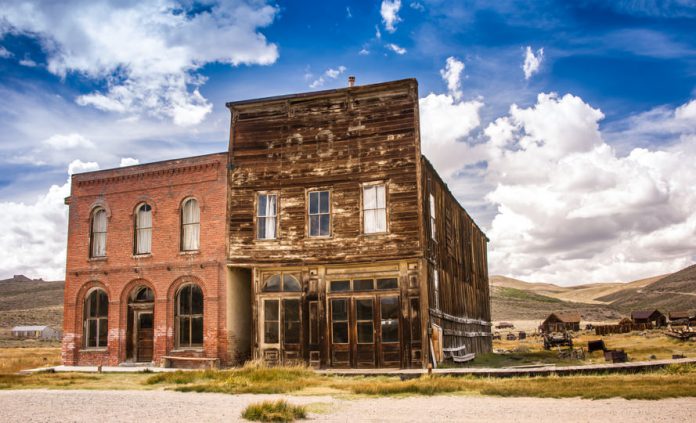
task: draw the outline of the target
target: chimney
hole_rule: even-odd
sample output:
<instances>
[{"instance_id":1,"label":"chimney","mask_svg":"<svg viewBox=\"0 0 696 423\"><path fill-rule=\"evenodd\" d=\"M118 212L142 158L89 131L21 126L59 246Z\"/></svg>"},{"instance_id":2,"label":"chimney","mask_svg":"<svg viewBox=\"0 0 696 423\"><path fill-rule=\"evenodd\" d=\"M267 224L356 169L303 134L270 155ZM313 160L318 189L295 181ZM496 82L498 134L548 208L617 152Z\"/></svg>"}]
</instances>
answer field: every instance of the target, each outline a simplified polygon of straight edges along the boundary
<instances>
[{"instance_id":1,"label":"chimney","mask_svg":"<svg viewBox=\"0 0 696 423\"><path fill-rule=\"evenodd\" d=\"M354 87L355 83L355 76L352 76L352 75L348 77L348 86L350 87Z\"/></svg>"}]
</instances>

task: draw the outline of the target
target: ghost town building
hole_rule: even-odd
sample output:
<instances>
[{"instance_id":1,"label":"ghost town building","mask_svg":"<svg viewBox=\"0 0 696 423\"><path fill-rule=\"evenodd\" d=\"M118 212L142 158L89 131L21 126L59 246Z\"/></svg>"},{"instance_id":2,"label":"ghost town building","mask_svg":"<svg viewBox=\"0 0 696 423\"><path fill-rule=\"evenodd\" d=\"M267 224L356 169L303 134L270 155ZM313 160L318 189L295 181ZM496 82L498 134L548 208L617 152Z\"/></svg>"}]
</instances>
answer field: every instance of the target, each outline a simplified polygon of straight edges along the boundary
<instances>
[{"instance_id":1,"label":"ghost town building","mask_svg":"<svg viewBox=\"0 0 696 423\"><path fill-rule=\"evenodd\" d=\"M228 152L73 175L69 207L69 224L62 359L68 365L154 363L174 366L237 365L254 358L278 365L302 362L321 368L424 367L431 361L466 353L483 353L491 350L490 309L486 251L487 239L421 153L417 81L410 79L386 83L228 103L232 122Z\"/></svg>"}]
</instances>

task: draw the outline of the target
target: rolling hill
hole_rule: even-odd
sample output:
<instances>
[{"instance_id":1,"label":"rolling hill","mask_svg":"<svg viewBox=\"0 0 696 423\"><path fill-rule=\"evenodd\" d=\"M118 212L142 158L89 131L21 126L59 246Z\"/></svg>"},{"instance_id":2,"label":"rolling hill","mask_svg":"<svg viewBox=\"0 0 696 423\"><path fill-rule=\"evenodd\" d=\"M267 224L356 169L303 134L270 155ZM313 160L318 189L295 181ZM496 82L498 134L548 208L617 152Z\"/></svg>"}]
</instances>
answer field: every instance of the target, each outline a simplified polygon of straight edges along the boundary
<instances>
[{"instance_id":1,"label":"rolling hill","mask_svg":"<svg viewBox=\"0 0 696 423\"><path fill-rule=\"evenodd\" d=\"M63 299L64 281L53 281L33 280L22 275L18 275L10 279L0 280L0 328L8 329L16 325L47 325L58 329L62 327L63 309Z\"/></svg>"}]
</instances>

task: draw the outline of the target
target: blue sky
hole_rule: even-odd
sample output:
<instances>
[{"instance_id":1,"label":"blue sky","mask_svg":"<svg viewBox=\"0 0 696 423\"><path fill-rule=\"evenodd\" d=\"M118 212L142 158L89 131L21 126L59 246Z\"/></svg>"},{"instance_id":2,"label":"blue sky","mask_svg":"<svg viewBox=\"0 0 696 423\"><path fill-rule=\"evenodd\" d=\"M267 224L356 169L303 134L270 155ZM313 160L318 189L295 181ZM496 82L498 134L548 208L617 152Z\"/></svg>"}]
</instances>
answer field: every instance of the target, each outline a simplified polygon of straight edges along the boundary
<instances>
[{"instance_id":1,"label":"blue sky","mask_svg":"<svg viewBox=\"0 0 696 423\"><path fill-rule=\"evenodd\" d=\"M313 2L222 0L189 1L159 0L142 4L136 1L0 1L0 210L11 216L10 232L0 237L2 247L19 251L0 260L0 277L18 272L60 278L64 256L65 209L57 199L69 190L68 172L146 162L226 150L229 122L224 102L345 86L348 75L355 75L359 84L414 77L419 80L424 148L462 203L488 232L491 242L491 272L568 284L604 280L625 280L674 270L694 262L696 230L694 187L687 184L696 149L696 1L541 1L537 2L437 1L347 1Z\"/></svg>"}]
</instances>

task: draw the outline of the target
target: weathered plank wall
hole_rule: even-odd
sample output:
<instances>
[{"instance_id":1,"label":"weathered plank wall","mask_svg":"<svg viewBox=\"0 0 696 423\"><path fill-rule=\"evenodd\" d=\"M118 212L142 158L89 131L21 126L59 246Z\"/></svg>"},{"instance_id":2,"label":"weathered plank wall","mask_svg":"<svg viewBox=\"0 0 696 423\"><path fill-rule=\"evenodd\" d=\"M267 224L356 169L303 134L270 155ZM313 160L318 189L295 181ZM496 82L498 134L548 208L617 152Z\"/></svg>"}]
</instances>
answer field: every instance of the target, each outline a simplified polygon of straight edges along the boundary
<instances>
[{"instance_id":1,"label":"weathered plank wall","mask_svg":"<svg viewBox=\"0 0 696 423\"><path fill-rule=\"evenodd\" d=\"M467 352L483 353L491 351L492 347L490 324L491 315L489 293L487 254L487 239L485 235L461 206L431 165L423 156L422 163L424 222L427 242L425 256L429 266L428 277L430 317L432 321L443 329L444 338L443 348L456 348L466 344ZM431 193L434 195L436 220L435 237L431 233L429 198ZM436 293L433 278L433 271L439 271L439 288Z\"/></svg>"},{"instance_id":2,"label":"weathered plank wall","mask_svg":"<svg viewBox=\"0 0 696 423\"><path fill-rule=\"evenodd\" d=\"M418 93L416 80L411 79L323 92L227 104L232 113L232 129L230 137L230 161L233 167L229 180L229 261L236 264L284 263L288 265L369 261L420 256L422 252L419 235L418 178L419 143L417 124ZM381 235L363 235L361 218L361 182L387 181L388 233ZM332 229L330 239L307 237L307 191L316 187L331 190ZM280 220L277 241L256 240L254 218L256 195L260 191L276 191L279 195L278 215Z\"/></svg>"}]
</instances>

